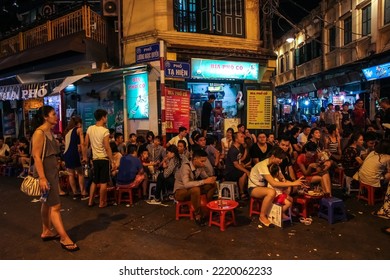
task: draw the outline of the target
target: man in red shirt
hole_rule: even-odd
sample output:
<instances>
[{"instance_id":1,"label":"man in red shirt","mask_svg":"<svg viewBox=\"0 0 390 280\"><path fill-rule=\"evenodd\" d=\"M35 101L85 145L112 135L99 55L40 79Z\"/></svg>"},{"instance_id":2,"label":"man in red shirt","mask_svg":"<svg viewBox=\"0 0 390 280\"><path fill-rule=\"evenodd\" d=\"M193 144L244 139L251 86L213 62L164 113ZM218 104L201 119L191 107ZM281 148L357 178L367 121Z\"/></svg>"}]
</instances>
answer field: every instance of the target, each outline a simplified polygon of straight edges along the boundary
<instances>
[{"instance_id":1,"label":"man in red shirt","mask_svg":"<svg viewBox=\"0 0 390 280\"><path fill-rule=\"evenodd\" d=\"M308 183L319 183L325 195L331 196L331 181L329 173L325 170L324 165L319 162L317 152L317 145L313 142L309 141L304 147L304 152L299 155L293 167L297 178L304 176Z\"/></svg>"},{"instance_id":2,"label":"man in red shirt","mask_svg":"<svg viewBox=\"0 0 390 280\"><path fill-rule=\"evenodd\" d=\"M364 132L365 132L365 128L366 124L370 124L370 120L368 119L366 110L363 108L364 104L363 100L361 99L356 100L354 111L353 109L352 113L352 117L351 118L355 131Z\"/></svg>"}]
</instances>

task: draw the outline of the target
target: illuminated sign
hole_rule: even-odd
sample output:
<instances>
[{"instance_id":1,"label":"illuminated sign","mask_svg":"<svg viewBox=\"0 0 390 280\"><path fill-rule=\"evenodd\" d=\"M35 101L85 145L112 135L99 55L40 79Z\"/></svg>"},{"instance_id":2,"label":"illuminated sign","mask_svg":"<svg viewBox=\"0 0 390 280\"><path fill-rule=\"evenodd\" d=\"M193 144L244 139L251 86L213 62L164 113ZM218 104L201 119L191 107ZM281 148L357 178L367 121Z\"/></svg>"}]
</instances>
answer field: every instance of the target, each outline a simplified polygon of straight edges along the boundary
<instances>
[{"instance_id":1,"label":"illuminated sign","mask_svg":"<svg viewBox=\"0 0 390 280\"><path fill-rule=\"evenodd\" d=\"M370 68L366 68L362 70L365 77L367 81L381 79L390 77L390 63L385 63L387 64L383 64L371 67Z\"/></svg>"},{"instance_id":2,"label":"illuminated sign","mask_svg":"<svg viewBox=\"0 0 390 280\"><path fill-rule=\"evenodd\" d=\"M191 61L191 74L192 78L205 79L230 79L253 80L259 80L259 64L250 62L229 61L221 60L215 60L201 59L193 58Z\"/></svg>"},{"instance_id":3,"label":"illuminated sign","mask_svg":"<svg viewBox=\"0 0 390 280\"><path fill-rule=\"evenodd\" d=\"M141 73L137 73L128 75L124 77L125 81L127 101L127 105L128 117L130 119L145 119L149 118L148 88L148 74L146 71Z\"/></svg>"},{"instance_id":4,"label":"illuminated sign","mask_svg":"<svg viewBox=\"0 0 390 280\"><path fill-rule=\"evenodd\" d=\"M56 80L54 81L42 82L38 83L24 84L12 85L4 86L0 86L0 100L25 100L29 99L42 98L46 96L54 88L61 83L61 80Z\"/></svg>"},{"instance_id":5,"label":"illuminated sign","mask_svg":"<svg viewBox=\"0 0 390 280\"><path fill-rule=\"evenodd\" d=\"M256 90L247 90L247 129L272 129L272 91Z\"/></svg>"}]
</instances>

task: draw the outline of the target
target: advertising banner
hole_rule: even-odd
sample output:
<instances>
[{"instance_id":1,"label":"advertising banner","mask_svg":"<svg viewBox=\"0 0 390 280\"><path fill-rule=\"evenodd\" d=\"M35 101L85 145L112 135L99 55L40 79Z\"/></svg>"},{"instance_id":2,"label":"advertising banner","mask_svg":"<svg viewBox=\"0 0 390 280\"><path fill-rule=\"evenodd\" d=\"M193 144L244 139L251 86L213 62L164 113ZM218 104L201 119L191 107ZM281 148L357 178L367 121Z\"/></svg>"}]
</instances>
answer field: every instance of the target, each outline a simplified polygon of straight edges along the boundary
<instances>
[{"instance_id":1,"label":"advertising banner","mask_svg":"<svg viewBox=\"0 0 390 280\"><path fill-rule=\"evenodd\" d=\"M130 119L148 119L149 117L148 89L148 72L143 72L141 73L136 73L128 75L124 77L125 81L127 101L127 105L128 117Z\"/></svg>"},{"instance_id":2,"label":"advertising banner","mask_svg":"<svg viewBox=\"0 0 390 280\"><path fill-rule=\"evenodd\" d=\"M272 129L272 91L256 90L247 90L247 129Z\"/></svg>"},{"instance_id":3,"label":"advertising banner","mask_svg":"<svg viewBox=\"0 0 390 280\"><path fill-rule=\"evenodd\" d=\"M190 91L186 90L170 88L165 88L165 111L166 129L166 133L179 133L179 127L183 126L189 129L190 113Z\"/></svg>"},{"instance_id":4,"label":"advertising banner","mask_svg":"<svg viewBox=\"0 0 390 280\"><path fill-rule=\"evenodd\" d=\"M390 77L390 63L387 63L383 64L375 66L368 68L363 69L362 71L367 81L375 80L379 79L386 78Z\"/></svg>"},{"instance_id":5,"label":"advertising banner","mask_svg":"<svg viewBox=\"0 0 390 280\"><path fill-rule=\"evenodd\" d=\"M237 61L213 60L192 58L191 61L191 74L192 78L207 79L231 79L254 80L259 80L259 64L257 63Z\"/></svg>"}]
</instances>

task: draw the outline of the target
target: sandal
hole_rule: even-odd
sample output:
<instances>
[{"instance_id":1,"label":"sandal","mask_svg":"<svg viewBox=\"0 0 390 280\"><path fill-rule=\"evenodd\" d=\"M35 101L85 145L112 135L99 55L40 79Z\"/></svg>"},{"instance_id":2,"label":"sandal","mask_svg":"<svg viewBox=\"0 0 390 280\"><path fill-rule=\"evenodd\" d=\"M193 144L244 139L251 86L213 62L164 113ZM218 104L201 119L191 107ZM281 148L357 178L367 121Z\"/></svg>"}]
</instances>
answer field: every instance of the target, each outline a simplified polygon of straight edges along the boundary
<instances>
[{"instance_id":1,"label":"sandal","mask_svg":"<svg viewBox=\"0 0 390 280\"><path fill-rule=\"evenodd\" d=\"M244 193L243 192L240 196L241 200L248 200L248 198L246 194Z\"/></svg>"},{"instance_id":2,"label":"sandal","mask_svg":"<svg viewBox=\"0 0 390 280\"><path fill-rule=\"evenodd\" d=\"M67 251L72 252L80 250L80 249L75 243L65 244L64 244L60 242L62 248Z\"/></svg>"},{"instance_id":3,"label":"sandal","mask_svg":"<svg viewBox=\"0 0 390 280\"><path fill-rule=\"evenodd\" d=\"M373 214L371 215L381 218L386 219L390 219L390 217L387 216L382 214L378 214L378 211L374 211L370 213Z\"/></svg>"}]
</instances>

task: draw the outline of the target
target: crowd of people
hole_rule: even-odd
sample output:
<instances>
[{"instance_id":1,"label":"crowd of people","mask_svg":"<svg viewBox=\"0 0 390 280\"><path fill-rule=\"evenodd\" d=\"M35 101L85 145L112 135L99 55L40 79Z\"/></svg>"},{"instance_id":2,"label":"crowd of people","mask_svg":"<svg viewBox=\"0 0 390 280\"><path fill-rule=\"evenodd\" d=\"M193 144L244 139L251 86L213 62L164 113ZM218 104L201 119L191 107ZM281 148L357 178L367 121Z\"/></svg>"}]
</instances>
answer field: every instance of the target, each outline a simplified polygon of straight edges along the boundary
<instances>
[{"instance_id":1,"label":"crowd of people","mask_svg":"<svg viewBox=\"0 0 390 280\"><path fill-rule=\"evenodd\" d=\"M74 251L80 249L67 234L62 223L60 211L60 195L70 191L75 199L88 200L88 206L95 207L95 198L99 197L98 208L107 207L107 187L112 186L121 186L136 182L142 190L142 197L148 204L157 205L167 200L191 201L194 211L195 222L201 226L205 224L206 214L201 202L202 194L210 202L217 191L218 181L233 181L237 183L242 204L251 197L263 200L259 220L263 226L273 227L268 215L274 202L282 205L284 216L293 203L292 197L310 188L320 189L325 197L330 197L334 188L332 180L337 169L343 168L346 178L345 196L349 194L349 189L358 187L358 180L386 192L384 203L373 215L390 220L390 150L389 129L386 125L389 121L390 105L388 99L383 99L380 104L382 109L376 116L376 123L380 129L365 122L357 123L346 103L341 112L333 109L333 105L329 105L323 122L313 123L288 123L281 126L276 140L275 134L259 131L256 136L242 124L235 128L228 128L223 139L217 139L211 134L196 130L189 135L186 127L179 127L179 133L163 144L163 138L149 130L145 137L131 133L125 143L123 134L107 129L107 112L101 108L95 111L96 122L83 133L82 119L76 115L71 118L62 137L54 137L52 129L57 123L57 117L53 108L49 106L43 106L36 115L34 132L30 141L26 139L13 140L10 148L0 137L0 162L22 167L20 177L26 176L26 166L31 166L32 175L40 179L41 190L50 192L46 202L42 203L42 241L58 239L65 250ZM53 166L66 170L62 175L68 178L69 189L61 189L59 182L59 172L55 172ZM156 182L154 199L148 200L149 181Z\"/></svg>"}]
</instances>

